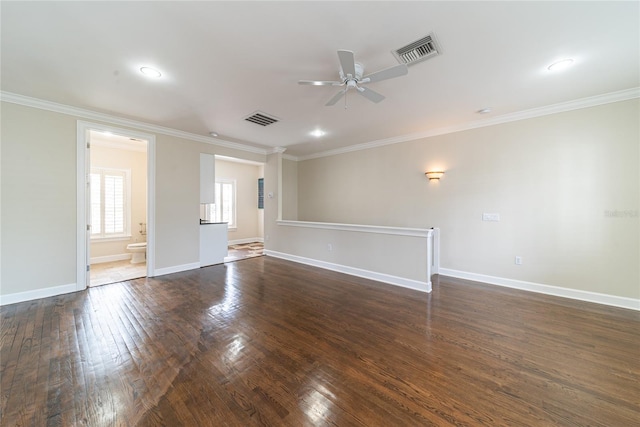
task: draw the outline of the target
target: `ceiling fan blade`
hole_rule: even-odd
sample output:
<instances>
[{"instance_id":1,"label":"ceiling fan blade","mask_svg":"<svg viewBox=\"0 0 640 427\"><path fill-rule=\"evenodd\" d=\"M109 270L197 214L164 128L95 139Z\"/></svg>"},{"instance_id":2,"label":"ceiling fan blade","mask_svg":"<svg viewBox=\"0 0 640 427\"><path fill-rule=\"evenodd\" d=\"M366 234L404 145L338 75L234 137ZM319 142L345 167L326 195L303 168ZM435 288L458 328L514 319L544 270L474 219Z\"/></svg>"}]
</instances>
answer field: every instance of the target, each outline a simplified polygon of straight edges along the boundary
<instances>
[{"instance_id":1,"label":"ceiling fan blade","mask_svg":"<svg viewBox=\"0 0 640 427\"><path fill-rule=\"evenodd\" d=\"M346 92L346 90L342 90L336 94L326 105L326 106L330 106L334 105L343 97Z\"/></svg>"},{"instance_id":2,"label":"ceiling fan blade","mask_svg":"<svg viewBox=\"0 0 640 427\"><path fill-rule=\"evenodd\" d=\"M337 51L342 70L345 76L351 74L352 78L356 76L355 67L355 59L353 51L343 50L339 50Z\"/></svg>"},{"instance_id":3,"label":"ceiling fan blade","mask_svg":"<svg viewBox=\"0 0 640 427\"><path fill-rule=\"evenodd\" d=\"M378 103L385 99L386 98L382 95L370 89L362 87L358 87L358 88L357 92L361 95L373 102Z\"/></svg>"},{"instance_id":4,"label":"ceiling fan blade","mask_svg":"<svg viewBox=\"0 0 640 427\"><path fill-rule=\"evenodd\" d=\"M362 83L379 81L397 77L402 76L408 74L408 68L406 64L400 64L395 66L384 69L373 73L364 77L361 81Z\"/></svg>"},{"instance_id":5,"label":"ceiling fan blade","mask_svg":"<svg viewBox=\"0 0 640 427\"><path fill-rule=\"evenodd\" d=\"M342 84L342 82L334 81L317 81L305 80L301 80L297 82L299 83L297 84L304 85L319 85L317 86L327 85L338 86Z\"/></svg>"}]
</instances>

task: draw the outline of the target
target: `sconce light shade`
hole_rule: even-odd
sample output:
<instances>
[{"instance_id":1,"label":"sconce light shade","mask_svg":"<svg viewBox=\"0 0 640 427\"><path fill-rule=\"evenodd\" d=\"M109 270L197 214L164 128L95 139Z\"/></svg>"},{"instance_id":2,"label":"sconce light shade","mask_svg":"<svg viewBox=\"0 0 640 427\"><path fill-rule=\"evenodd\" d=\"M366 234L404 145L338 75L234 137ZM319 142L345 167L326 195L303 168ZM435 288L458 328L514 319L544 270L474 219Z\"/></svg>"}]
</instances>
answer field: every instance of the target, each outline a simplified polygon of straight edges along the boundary
<instances>
[{"instance_id":1,"label":"sconce light shade","mask_svg":"<svg viewBox=\"0 0 640 427\"><path fill-rule=\"evenodd\" d=\"M431 182L432 179L433 180L439 180L442 176L445 173L442 171L427 171L429 172L425 172L425 174Z\"/></svg>"}]
</instances>

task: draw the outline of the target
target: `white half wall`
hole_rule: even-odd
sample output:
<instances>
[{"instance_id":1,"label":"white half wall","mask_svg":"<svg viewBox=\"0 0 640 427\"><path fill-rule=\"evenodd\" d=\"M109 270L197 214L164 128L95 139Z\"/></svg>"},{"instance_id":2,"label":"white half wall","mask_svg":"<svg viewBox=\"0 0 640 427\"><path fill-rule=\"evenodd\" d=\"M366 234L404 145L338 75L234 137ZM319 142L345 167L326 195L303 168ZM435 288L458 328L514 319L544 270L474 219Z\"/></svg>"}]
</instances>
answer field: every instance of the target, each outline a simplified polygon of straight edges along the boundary
<instances>
[{"instance_id":1,"label":"white half wall","mask_svg":"<svg viewBox=\"0 0 640 427\"><path fill-rule=\"evenodd\" d=\"M266 254L342 272L427 292L431 291L430 259L431 253L428 248L433 230L344 224L315 223L292 221L277 221L277 241L267 247Z\"/></svg>"}]
</instances>

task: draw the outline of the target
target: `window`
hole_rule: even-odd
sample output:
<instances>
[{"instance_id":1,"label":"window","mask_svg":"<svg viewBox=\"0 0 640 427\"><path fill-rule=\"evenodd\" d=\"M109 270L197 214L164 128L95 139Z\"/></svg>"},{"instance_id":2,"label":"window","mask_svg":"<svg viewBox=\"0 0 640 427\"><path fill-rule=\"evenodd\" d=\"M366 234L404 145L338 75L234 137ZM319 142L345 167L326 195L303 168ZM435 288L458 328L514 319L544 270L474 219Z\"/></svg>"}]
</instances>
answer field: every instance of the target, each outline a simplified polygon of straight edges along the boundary
<instances>
[{"instance_id":1,"label":"window","mask_svg":"<svg viewBox=\"0 0 640 427\"><path fill-rule=\"evenodd\" d=\"M124 237L130 237L130 171L104 168L91 168L90 178L91 218L91 239L98 239Z\"/></svg>"},{"instance_id":2,"label":"window","mask_svg":"<svg viewBox=\"0 0 640 427\"><path fill-rule=\"evenodd\" d=\"M216 181L215 186L215 195L214 220L217 222L227 222L229 228L236 228L236 180L221 179Z\"/></svg>"}]
</instances>

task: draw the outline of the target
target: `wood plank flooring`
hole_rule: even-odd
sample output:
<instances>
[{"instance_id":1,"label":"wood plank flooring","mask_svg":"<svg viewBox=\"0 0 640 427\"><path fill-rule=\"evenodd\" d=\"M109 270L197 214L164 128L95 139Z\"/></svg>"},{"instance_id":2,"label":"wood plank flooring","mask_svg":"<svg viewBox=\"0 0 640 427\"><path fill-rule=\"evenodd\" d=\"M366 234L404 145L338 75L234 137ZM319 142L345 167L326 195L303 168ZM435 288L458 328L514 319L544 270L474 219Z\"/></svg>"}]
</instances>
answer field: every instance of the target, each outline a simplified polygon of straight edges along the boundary
<instances>
[{"instance_id":1,"label":"wood plank flooring","mask_svg":"<svg viewBox=\"0 0 640 427\"><path fill-rule=\"evenodd\" d=\"M82 292L1 307L0 358L0 424L4 426L226 426L448 426L631 426L640 424L640 313L442 277L435 279L433 293L426 294L268 257L260 257L187 272L92 288Z\"/></svg>"}]
</instances>

